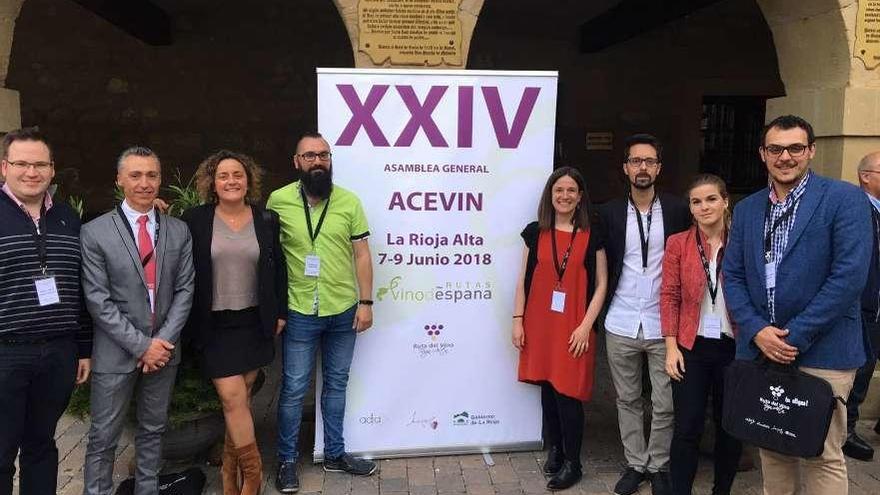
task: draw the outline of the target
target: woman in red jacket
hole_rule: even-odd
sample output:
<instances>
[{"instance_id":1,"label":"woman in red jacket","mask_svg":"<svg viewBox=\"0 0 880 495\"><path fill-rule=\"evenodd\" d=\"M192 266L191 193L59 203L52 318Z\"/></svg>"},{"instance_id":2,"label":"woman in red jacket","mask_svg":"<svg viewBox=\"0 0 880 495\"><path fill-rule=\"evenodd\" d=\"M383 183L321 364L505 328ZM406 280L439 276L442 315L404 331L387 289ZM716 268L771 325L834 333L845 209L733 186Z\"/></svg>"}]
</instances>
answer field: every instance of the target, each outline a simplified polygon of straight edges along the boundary
<instances>
[{"instance_id":1,"label":"woman in red jacket","mask_svg":"<svg viewBox=\"0 0 880 495\"><path fill-rule=\"evenodd\" d=\"M722 255L729 223L728 196L725 183L716 175L704 174L696 177L688 188L689 204L695 225L686 231L669 237L665 250L660 298L661 324L667 350L666 372L672 379L675 419L671 450L670 471L673 493L690 495L697 466L699 441L704 426L707 401L712 396L713 421L715 426L714 473L713 495L730 493L742 447L740 442L726 433L721 426L724 369L735 357L734 325L728 316L720 281Z\"/></svg>"}]
</instances>

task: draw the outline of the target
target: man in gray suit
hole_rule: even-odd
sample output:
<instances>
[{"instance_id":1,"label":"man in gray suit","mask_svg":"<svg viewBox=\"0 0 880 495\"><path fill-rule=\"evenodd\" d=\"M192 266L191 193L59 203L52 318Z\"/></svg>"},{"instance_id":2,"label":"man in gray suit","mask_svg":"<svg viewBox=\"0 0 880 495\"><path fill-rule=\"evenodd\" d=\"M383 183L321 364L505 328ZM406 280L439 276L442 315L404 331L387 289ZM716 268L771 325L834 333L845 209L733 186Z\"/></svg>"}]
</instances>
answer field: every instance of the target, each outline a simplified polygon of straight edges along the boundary
<instances>
[{"instance_id":1,"label":"man in gray suit","mask_svg":"<svg viewBox=\"0 0 880 495\"><path fill-rule=\"evenodd\" d=\"M88 309L94 320L93 368L91 390L91 421L84 470L84 495L110 495L113 489L112 473L116 447L132 395L137 389L136 474L136 495L158 494L157 478L161 456L161 436L167 423L167 411L180 357L180 349L175 347L190 310L194 286L194 274L190 233L183 222L159 213L153 206L162 179L159 158L149 148L133 147L122 152L117 165L117 183L124 192L125 199L118 207L83 226L81 236L83 263L83 287Z\"/></svg>"}]
</instances>

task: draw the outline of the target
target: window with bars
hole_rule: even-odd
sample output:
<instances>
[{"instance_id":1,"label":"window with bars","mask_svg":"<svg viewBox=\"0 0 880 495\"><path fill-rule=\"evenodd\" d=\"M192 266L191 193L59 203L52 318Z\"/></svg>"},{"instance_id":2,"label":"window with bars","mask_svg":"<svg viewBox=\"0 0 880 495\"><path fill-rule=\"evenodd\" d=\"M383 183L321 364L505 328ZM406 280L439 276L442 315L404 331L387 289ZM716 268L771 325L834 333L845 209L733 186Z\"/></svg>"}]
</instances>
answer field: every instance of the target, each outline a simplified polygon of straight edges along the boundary
<instances>
[{"instance_id":1,"label":"window with bars","mask_svg":"<svg viewBox=\"0 0 880 495\"><path fill-rule=\"evenodd\" d=\"M766 169L758 154L758 149L761 143L761 132L764 124L766 105L766 97L756 96L708 96L703 98L701 128L701 136L700 171L718 175L724 179L731 194L740 194L751 193L767 184Z\"/></svg>"}]
</instances>

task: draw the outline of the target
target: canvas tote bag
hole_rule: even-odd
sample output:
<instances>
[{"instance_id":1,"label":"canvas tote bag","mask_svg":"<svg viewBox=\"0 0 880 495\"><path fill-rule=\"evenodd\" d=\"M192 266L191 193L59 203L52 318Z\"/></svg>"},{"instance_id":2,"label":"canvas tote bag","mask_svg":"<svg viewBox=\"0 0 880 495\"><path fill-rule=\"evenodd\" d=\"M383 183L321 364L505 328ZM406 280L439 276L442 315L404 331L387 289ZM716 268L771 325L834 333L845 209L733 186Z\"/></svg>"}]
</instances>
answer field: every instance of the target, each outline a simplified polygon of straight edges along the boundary
<instances>
[{"instance_id":1,"label":"canvas tote bag","mask_svg":"<svg viewBox=\"0 0 880 495\"><path fill-rule=\"evenodd\" d=\"M837 400L846 403L843 398L834 396L830 384L821 378L802 372L794 365L782 365L772 362L761 356L755 361L735 360L725 370L722 426L730 434L741 441L782 454L807 458L821 455Z\"/></svg>"}]
</instances>

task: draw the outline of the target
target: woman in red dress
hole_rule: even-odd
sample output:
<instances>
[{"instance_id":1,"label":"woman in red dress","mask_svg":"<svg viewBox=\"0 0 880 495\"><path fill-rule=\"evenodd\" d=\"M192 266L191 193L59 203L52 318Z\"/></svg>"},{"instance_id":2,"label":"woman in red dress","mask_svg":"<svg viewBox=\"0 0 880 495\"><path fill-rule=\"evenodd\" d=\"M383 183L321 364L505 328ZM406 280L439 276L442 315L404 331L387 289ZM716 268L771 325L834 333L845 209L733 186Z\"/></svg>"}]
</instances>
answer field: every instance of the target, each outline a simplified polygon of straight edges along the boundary
<instances>
[{"instance_id":1,"label":"woman in red dress","mask_svg":"<svg viewBox=\"0 0 880 495\"><path fill-rule=\"evenodd\" d=\"M530 223L522 233L525 244L514 306L512 341L515 347L520 350L519 380L541 386L546 439L549 449L543 472L549 476L548 489L559 490L573 486L582 476L580 456L584 417L582 402L591 398L595 353L595 335L593 328L605 296L607 281L606 257L598 232L590 227L590 206L582 175L573 167L564 167L554 171L548 179L538 206L538 221Z\"/></svg>"}]
</instances>

